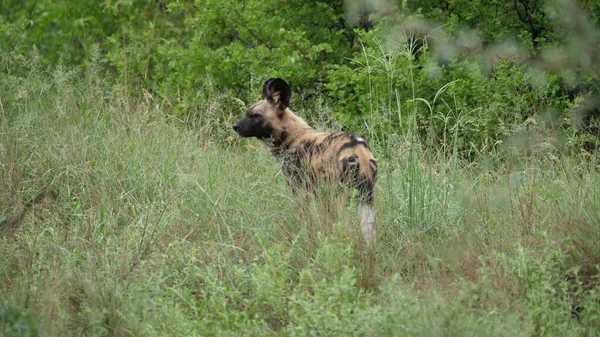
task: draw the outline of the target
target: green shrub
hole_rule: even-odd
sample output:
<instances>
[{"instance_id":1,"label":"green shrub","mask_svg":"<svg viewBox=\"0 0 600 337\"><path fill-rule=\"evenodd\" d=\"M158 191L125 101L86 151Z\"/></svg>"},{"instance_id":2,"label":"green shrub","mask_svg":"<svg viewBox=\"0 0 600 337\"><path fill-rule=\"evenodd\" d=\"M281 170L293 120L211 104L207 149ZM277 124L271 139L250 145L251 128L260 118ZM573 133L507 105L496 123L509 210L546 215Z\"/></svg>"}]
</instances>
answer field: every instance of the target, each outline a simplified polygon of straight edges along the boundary
<instances>
[{"instance_id":1,"label":"green shrub","mask_svg":"<svg viewBox=\"0 0 600 337\"><path fill-rule=\"evenodd\" d=\"M4 336L25 337L33 337L40 336L33 316L9 305L5 305L0 308L0 335Z\"/></svg>"}]
</instances>

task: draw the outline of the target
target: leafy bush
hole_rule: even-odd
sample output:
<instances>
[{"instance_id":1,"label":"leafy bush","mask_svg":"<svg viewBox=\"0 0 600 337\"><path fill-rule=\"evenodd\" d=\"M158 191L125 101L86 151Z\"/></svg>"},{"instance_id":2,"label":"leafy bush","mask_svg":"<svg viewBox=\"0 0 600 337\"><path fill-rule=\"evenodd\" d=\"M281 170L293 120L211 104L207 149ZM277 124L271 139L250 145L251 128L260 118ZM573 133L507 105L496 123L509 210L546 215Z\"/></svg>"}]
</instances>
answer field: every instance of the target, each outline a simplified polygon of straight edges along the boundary
<instances>
[{"instance_id":1,"label":"leafy bush","mask_svg":"<svg viewBox=\"0 0 600 337\"><path fill-rule=\"evenodd\" d=\"M533 122L550 125L551 134L566 133L572 148L596 148L598 128L594 126L599 104L593 100L599 84L597 47L600 36L597 27L599 5L571 0L525 1L405 1L379 11L367 1L234 1L198 0L193 3L174 0L140 0L93 2L11 0L0 5L0 62L3 72L26 73L29 60L38 58L42 67L82 65L95 50L101 67L111 73L112 81L124 87L129 98L159 102L166 113L188 121L202 120L203 126L229 120L247 104L256 98L265 79L274 76L284 77L294 87L295 106L308 105L300 102L314 98L331 106L338 127L369 136L374 143L389 145L389 138L406 135L413 129L425 146L473 159L479 154L492 152L514 134L521 134ZM216 109L202 105L206 97L229 109ZM359 15L359 27L351 29L352 15ZM212 113L227 110L225 115Z\"/></svg>"},{"instance_id":2,"label":"leafy bush","mask_svg":"<svg viewBox=\"0 0 600 337\"><path fill-rule=\"evenodd\" d=\"M324 77L323 69L326 64L343 62L344 56L348 54L349 48L345 40L348 32L342 19L343 13L340 5L331 5L317 1L287 2L279 0L242 2L236 1L217 1L207 0L197 2L195 15L186 21L186 28L191 34L189 43L169 52L170 68L174 71L168 76L168 80L180 83L187 89L195 90L200 83L210 83L216 90L233 89L238 91L262 84L265 79L272 76L283 76L298 89L310 93L310 89Z\"/></svg>"},{"instance_id":3,"label":"leafy bush","mask_svg":"<svg viewBox=\"0 0 600 337\"><path fill-rule=\"evenodd\" d=\"M409 30L401 31L381 25L376 29L359 35L363 49L355 53L351 63L347 65L334 66L329 72L327 87L335 99L332 103L336 115L343 126L353 131L363 132L363 118L368 118L370 129L375 130L378 139L385 139L385 133L406 133L414 125L423 142L433 148L457 151L462 157L473 158L479 154L494 151L514 130L515 126L531 123L530 117L557 110L566 102L559 92L559 78L555 76L537 76L525 64L505 58L494 61L491 69L487 69L483 56L462 57L443 65L435 63L426 42L415 38L415 32ZM569 113L562 108L563 116L553 118L563 118Z\"/></svg>"}]
</instances>

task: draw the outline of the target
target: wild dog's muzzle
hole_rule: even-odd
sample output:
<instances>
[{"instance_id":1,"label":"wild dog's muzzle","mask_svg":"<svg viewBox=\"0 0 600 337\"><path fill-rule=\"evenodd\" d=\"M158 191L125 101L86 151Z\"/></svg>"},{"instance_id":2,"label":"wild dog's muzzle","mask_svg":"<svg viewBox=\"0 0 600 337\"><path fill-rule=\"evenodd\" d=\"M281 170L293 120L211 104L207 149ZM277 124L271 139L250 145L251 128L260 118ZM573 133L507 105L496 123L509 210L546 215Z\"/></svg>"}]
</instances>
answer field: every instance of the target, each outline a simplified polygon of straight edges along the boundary
<instances>
[{"instance_id":1,"label":"wild dog's muzzle","mask_svg":"<svg viewBox=\"0 0 600 337\"><path fill-rule=\"evenodd\" d=\"M233 128L236 133L240 136L245 138L246 137L252 137L251 130L248 129L253 129L249 122L246 118L243 119L239 120L232 125Z\"/></svg>"},{"instance_id":2,"label":"wild dog's muzzle","mask_svg":"<svg viewBox=\"0 0 600 337\"><path fill-rule=\"evenodd\" d=\"M232 127L233 127L234 131L236 131L239 135L239 131L241 127L240 122L240 121L236 122L235 122Z\"/></svg>"},{"instance_id":3,"label":"wild dog's muzzle","mask_svg":"<svg viewBox=\"0 0 600 337\"><path fill-rule=\"evenodd\" d=\"M247 117L240 120L234 123L232 127L241 137L255 137L261 139L268 138L272 136L273 131L269 124L262 117L256 116L258 117Z\"/></svg>"}]
</instances>

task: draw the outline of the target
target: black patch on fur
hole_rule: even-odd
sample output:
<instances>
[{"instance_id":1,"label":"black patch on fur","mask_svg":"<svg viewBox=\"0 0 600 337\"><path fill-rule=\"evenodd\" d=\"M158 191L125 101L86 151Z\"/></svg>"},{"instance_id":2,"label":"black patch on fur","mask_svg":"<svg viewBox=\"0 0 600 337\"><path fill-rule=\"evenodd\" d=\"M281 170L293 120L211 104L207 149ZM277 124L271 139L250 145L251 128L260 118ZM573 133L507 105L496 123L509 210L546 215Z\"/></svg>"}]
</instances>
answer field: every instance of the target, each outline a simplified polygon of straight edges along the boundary
<instances>
[{"instance_id":1,"label":"black patch on fur","mask_svg":"<svg viewBox=\"0 0 600 337\"><path fill-rule=\"evenodd\" d=\"M378 165L378 164L376 160L372 159L370 159L370 165L373 173L373 180L377 181Z\"/></svg>"},{"instance_id":2,"label":"black patch on fur","mask_svg":"<svg viewBox=\"0 0 600 337\"><path fill-rule=\"evenodd\" d=\"M353 155L342 159L342 178L346 183L354 181L360 173L360 169L358 157L357 155Z\"/></svg>"},{"instance_id":3,"label":"black patch on fur","mask_svg":"<svg viewBox=\"0 0 600 337\"><path fill-rule=\"evenodd\" d=\"M357 155L352 155L342 159L341 162L342 166L341 179L342 183L350 187L358 189L360 196L360 201L372 205L374 197L374 188L376 180L376 171L375 169L372 176L366 176L360 169L359 159Z\"/></svg>"},{"instance_id":4,"label":"black patch on fur","mask_svg":"<svg viewBox=\"0 0 600 337\"><path fill-rule=\"evenodd\" d=\"M283 146L283 145L287 144L287 140L289 136L288 132L284 131L279 136L278 138L279 146Z\"/></svg>"},{"instance_id":5,"label":"black patch on fur","mask_svg":"<svg viewBox=\"0 0 600 337\"><path fill-rule=\"evenodd\" d=\"M346 133L330 133L323 141L323 143L325 143L329 144L338 138L347 137L350 135Z\"/></svg>"},{"instance_id":6,"label":"black patch on fur","mask_svg":"<svg viewBox=\"0 0 600 337\"><path fill-rule=\"evenodd\" d=\"M285 131L283 131L279 136L275 135L274 134L272 138L270 144L267 142L272 148L272 153L277 157L282 157L289 149L289 142L287 141L289 137L289 134Z\"/></svg>"},{"instance_id":7,"label":"black patch on fur","mask_svg":"<svg viewBox=\"0 0 600 337\"><path fill-rule=\"evenodd\" d=\"M370 149L367 143L363 141L359 141L356 137L352 136L351 140L349 142L345 143L341 146L340 147L338 151L338 156L343 151L346 149L355 147L361 145L365 146L368 149Z\"/></svg>"},{"instance_id":8,"label":"black patch on fur","mask_svg":"<svg viewBox=\"0 0 600 337\"><path fill-rule=\"evenodd\" d=\"M374 197L374 193L375 179L370 179L367 177L361 177L357 183L357 188L359 191L361 196L361 200L366 203L370 205L374 204L373 203Z\"/></svg>"},{"instance_id":9,"label":"black patch on fur","mask_svg":"<svg viewBox=\"0 0 600 337\"><path fill-rule=\"evenodd\" d=\"M321 151L322 146L319 146L319 144L315 144L314 140L305 140L301 142L300 147L303 153L309 158L313 157L313 156Z\"/></svg>"},{"instance_id":10,"label":"black patch on fur","mask_svg":"<svg viewBox=\"0 0 600 337\"><path fill-rule=\"evenodd\" d=\"M285 156L282 165L283 172L287 179L289 185L293 188L297 188L301 187L305 189L310 189L310 179L308 176L307 168L303 165L306 165L306 158L308 158L302 150L296 149L296 150L285 152Z\"/></svg>"},{"instance_id":11,"label":"black patch on fur","mask_svg":"<svg viewBox=\"0 0 600 337\"><path fill-rule=\"evenodd\" d=\"M343 135L337 135L333 134L328 136L320 143L315 143L314 140L306 140L301 142L301 147L304 152L310 158L322 154L330 145L331 141Z\"/></svg>"}]
</instances>

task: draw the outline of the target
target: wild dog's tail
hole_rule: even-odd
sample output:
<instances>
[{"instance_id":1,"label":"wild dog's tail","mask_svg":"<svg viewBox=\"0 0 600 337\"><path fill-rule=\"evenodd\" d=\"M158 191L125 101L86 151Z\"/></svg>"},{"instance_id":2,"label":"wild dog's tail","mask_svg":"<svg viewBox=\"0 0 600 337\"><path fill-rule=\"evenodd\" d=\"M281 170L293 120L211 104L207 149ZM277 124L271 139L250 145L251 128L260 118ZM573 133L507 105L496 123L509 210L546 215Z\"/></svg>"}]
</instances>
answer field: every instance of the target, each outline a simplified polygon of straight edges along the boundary
<instances>
[{"instance_id":1,"label":"wild dog's tail","mask_svg":"<svg viewBox=\"0 0 600 337\"><path fill-rule=\"evenodd\" d=\"M370 246L376 234L375 221L375 211L373 206L375 186L377 179L377 162L369 151L369 155L354 154L343 159L342 164L343 175L346 179L351 181L353 186L359 191L358 202L358 215L361 220L361 231L368 246Z\"/></svg>"}]
</instances>

